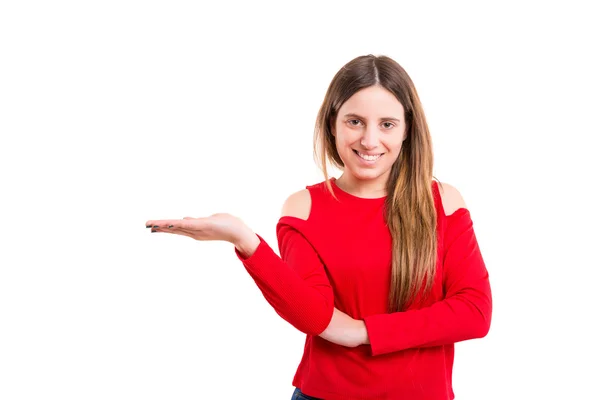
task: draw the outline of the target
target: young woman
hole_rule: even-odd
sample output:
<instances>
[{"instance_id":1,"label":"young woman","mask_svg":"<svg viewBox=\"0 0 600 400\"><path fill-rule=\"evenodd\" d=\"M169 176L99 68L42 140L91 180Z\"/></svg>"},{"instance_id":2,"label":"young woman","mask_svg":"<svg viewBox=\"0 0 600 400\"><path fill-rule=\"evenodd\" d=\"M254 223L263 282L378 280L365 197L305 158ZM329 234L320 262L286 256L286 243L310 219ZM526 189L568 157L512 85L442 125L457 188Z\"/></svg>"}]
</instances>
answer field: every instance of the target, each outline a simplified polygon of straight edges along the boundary
<instances>
[{"instance_id":1,"label":"young woman","mask_svg":"<svg viewBox=\"0 0 600 400\"><path fill-rule=\"evenodd\" d=\"M281 217L276 227L280 256L257 234L236 217L223 213L201 218L186 217L181 220L152 220L145 224L156 232L166 232L188 236L198 240L225 240L235 245L235 252L269 303L282 318L307 335L304 353L292 383L296 387L292 399L415 399L432 400L453 399L452 374L455 342L486 336L490 327L492 302L488 273L477 242L470 213L457 189L434 178L431 139L423 109L412 80L400 65L389 57L368 55L349 61L333 78L318 114L315 132L315 150L324 173L324 180L290 195L283 205ZM344 171L338 179L327 176L327 160Z\"/></svg>"}]
</instances>

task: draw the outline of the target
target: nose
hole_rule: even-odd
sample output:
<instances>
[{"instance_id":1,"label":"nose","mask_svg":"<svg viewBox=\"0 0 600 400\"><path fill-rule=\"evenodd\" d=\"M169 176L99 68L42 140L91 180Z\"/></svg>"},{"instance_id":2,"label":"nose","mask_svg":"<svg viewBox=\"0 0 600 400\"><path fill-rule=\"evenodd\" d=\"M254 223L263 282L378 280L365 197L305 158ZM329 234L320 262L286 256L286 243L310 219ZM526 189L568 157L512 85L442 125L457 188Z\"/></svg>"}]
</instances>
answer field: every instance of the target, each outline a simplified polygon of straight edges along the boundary
<instances>
[{"instance_id":1,"label":"nose","mask_svg":"<svg viewBox=\"0 0 600 400\"><path fill-rule=\"evenodd\" d=\"M363 132L363 134L361 138L360 143L366 150L370 150L376 148L378 144L378 133L376 127L367 127Z\"/></svg>"}]
</instances>

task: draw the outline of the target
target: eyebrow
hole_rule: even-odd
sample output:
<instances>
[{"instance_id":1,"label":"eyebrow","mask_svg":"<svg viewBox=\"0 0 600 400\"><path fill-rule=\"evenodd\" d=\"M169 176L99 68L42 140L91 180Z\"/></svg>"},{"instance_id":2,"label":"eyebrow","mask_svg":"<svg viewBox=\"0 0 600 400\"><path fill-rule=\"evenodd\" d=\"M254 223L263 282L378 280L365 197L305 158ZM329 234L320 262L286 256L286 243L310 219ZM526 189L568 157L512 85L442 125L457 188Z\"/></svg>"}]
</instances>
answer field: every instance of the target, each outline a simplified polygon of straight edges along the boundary
<instances>
[{"instance_id":1,"label":"eyebrow","mask_svg":"<svg viewBox=\"0 0 600 400\"><path fill-rule=\"evenodd\" d=\"M355 117L361 119L365 119L365 118L357 114L353 113L349 113L344 115L344 118L351 117ZM401 120L397 118L391 117L384 117L380 118L380 121L385 120L393 120L399 122L401 122Z\"/></svg>"}]
</instances>

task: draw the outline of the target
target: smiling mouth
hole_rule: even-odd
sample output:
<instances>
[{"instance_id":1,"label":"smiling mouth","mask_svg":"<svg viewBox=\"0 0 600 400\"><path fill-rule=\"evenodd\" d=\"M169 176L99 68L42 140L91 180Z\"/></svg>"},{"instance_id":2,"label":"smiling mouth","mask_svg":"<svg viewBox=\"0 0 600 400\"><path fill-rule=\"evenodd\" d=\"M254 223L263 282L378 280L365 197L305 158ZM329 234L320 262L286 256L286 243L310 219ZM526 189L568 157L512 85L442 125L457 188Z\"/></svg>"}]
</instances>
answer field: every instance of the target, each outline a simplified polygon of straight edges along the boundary
<instances>
[{"instance_id":1,"label":"smiling mouth","mask_svg":"<svg viewBox=\"0 0 600 400\"><path fill-rule=\"evenodd\" d=\"M359 156L361 158L366 161L375 161L379 159L383 154L384 153L381 153L377 155L368 155L361 153L354 149L353 148L353 152Z\"/></svg>"}]
</instances>

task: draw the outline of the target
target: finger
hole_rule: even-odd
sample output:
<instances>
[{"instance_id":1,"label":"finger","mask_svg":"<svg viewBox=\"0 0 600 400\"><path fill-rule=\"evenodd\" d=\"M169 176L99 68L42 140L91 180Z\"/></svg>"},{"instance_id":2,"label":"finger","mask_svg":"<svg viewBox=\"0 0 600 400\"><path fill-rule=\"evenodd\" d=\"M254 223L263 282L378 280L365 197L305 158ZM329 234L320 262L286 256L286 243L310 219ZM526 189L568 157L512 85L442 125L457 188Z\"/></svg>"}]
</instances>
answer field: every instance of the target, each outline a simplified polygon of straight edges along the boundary
<instances>
[{"instance_id":1,"label":"finger","mask_svg":"<svg viewBox=\"0 0 600 400\"><path fill-rule=\"evenodd\" d=\"M146 222L146 228L155 228L157 227L162 228L166 228L170 226L173 228L177 228L177 227L181 228L188 229L192 228L192 226L188 224L182 225L184 220L195 220L199 218L187 216L181 219L159 220L150 220Z\"/></svg>"},{"instance_id":2,"label":"finger","mask_svg":"<svg viewBox=\"0 0 600 400\"><path fill-rule=\"evenodd\" d=\"M210 227L211 223L211 217L197 218L186 217L182 220L172 220L172 228L182 229L194 232L199 232L204 231Z\"/></svg>"},{"instance_id":3,"label":"finger","mask_svg":"<svg viewBox=\"0 0 600 400\"><path fill-rule=\"evenodd\" d=\"M193 239L196 239L194 233L186 230L173 228L168 228L164 229L158 228L153 228L152 231L153 232L169 233L174 234L180 235L187 236Z\"/></svg>"},{"instance_id":4,"label":"finger","mask_svg":"<svg viewBox=\"0 0 600 400\"><path fill-rule=\"evenodd\" d=\"M181 227L181 223L184 221L180 219L168 219L166 220L150 220L146 222L146 228L168 228L169 226L174 227Z\"/></svg>"},{"instance_id":5,"label":"finger","mask_svg":"<svg viewBox=\"0 0 600 400\"><path fill-rule=\"evenodd\" d=\"M198 231L192 231L179 228L179 229L172 228L167 230L170 231L175 230L175 233L185 235L194 239L199 240Z\"/></svg>"}]
</instances>

